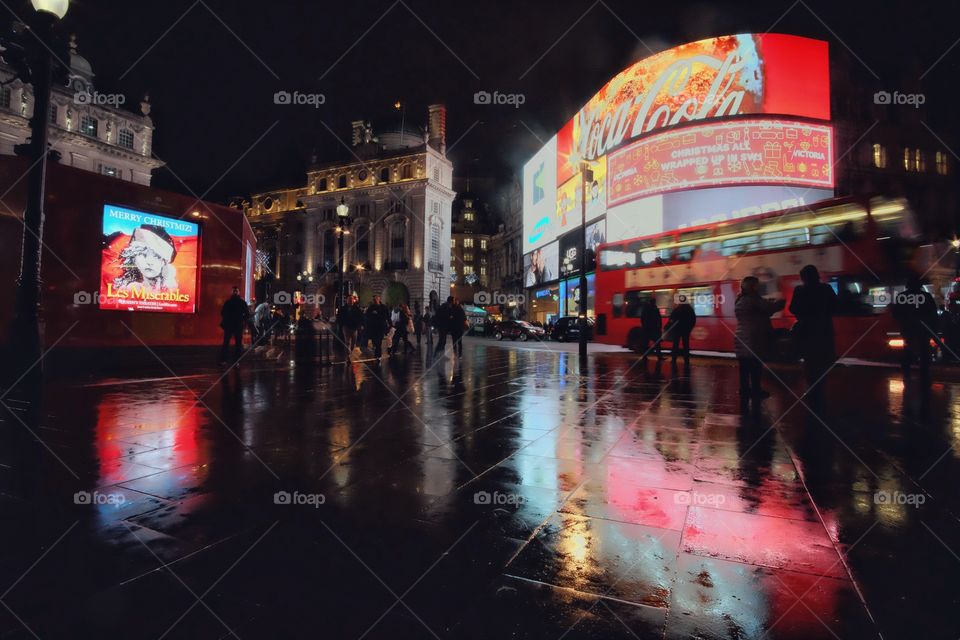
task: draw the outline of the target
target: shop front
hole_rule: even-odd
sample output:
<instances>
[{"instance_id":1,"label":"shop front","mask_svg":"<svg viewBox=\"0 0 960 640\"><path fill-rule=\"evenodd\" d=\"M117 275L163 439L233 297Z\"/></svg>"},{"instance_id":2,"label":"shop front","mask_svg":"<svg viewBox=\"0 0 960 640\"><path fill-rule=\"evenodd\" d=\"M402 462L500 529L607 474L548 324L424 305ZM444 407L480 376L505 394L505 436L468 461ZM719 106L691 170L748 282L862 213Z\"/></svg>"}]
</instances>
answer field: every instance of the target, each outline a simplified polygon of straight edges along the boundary
<instances>
[{"instance_id":1,"label":"shop front","mask_svg":"<svg viewBox=\"0 0 960 640\"><path fill-rule=\"evenodd\" d=\"M530 298L528 322L538 322L547 325L556 320L560 313L561 298L560 291L560 283L552 285L528 289Z\"/></svg>"},{"instance_id":2,"label":"shop front","mask_svg":"<svg viewBox=\"0 0 960 640\"><path fill-rule=\"evenodd\" d=\"M580 278L577 276L560 282L560 301L559 316L572 316L579 315L580 311ZM595 278L593 273L587 274L587 287L588 291L587 300L587 317L594 317Z\"/></svg>"}]
</instances>

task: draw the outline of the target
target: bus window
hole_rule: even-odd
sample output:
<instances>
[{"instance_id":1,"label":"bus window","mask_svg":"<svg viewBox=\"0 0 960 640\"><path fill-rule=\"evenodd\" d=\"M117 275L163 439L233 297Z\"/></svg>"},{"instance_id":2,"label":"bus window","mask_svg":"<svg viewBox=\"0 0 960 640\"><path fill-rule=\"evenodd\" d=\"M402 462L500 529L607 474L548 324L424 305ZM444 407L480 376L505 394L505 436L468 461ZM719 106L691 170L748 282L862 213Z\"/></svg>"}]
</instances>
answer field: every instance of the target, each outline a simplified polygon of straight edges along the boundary
<instances>
[{"instance_id":1,"label":"bus window","mask_svg":"<svg viewBox=\"0 0 960 640\"><path fill-rule=\"evenodd\" d=\"M714 304L715 298L712 287L708 286L706 287L698 287L679 289L676 292L675 300L679 302L684 300L690 304L698 317L703 317L716 315L716 310Z\"/></svg>"},{"instance_id":2,"label":"bus window","mask_svg":"<svg viewBox=\"0 0 960 640\"><path fill-rule=\"evenodd\" d=\"M625 294L624 317L629 318L639 318L640 316L642 305L650 296L649 292L639 291L629 291Z\"/></svg>"},{"instance_id":3,"label":"bus window","mask_svg":"<svg viewBox=\"0 0 960 640\"><path fill-rule=\"evenodd\" d=\"M761 235L759 249L764 250L779 249L799 246L808 244L808 237L806 228L801 228L794 229L787 229L766 232Z\"/></svg>"},{"instance_id":4,"label":"bus window","mask_svg":"<svg viewBox=\"0 0 960 640\"><path fill-rule=\"evenodd\" d=\"M601 270L607 271L633 267L637 266L637 253L625 250L625 247L618 246L604 249L600 251L600 264Z\"/></svg>"},{"instance_id":5,"label":"bus window","mask_svg":"<svg viewBox=\"0 0 960 640\"><path fill-rule=\"evenodd\" d=\"M757 244L760 237L756 235L746 236L726 239L721 242L721 252L723 256L741 255L758 249Z\"/></svg>"},{"instance_id":6,"label":"bus window","mask_svg":"<svg viewBox=\"0 0 960 640\"><path fill-rule=\"evenodd\" d=\"M614 318L620 318L623 313L624 299L624 295L621 293L615 293L612 298L612 313Z\"/></svg>"}]
</instances>

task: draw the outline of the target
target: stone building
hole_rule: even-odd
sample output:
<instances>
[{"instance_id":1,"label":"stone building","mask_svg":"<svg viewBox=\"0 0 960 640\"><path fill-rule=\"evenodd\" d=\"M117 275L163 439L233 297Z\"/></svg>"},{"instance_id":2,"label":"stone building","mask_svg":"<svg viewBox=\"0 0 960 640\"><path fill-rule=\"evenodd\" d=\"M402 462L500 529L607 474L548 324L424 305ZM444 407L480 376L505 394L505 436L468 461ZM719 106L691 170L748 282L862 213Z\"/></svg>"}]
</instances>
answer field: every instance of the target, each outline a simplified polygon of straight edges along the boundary
<instances>
[{"instance_id":1,"label":"stone building","mask_svg":"<svg viewBox=\"0 0 960 640\"><path fill-rule=\"evenodd\" d=\"M372 124L359 120L352 123L351 152L346 160L315 163L307 171L305 185L256 193L242 205L258 239L258 299L270 298L275 302L302 295L302 310L334 313L341 263L339 230L344 229L345 277L347 290L357 293L365 305L375 293L383 295L387 305L403 302L424 307L446 297L449 287L449 267L453 168L445 153L446 108L438 104L428 107L426 130L417 130L403 125L384 128L375 135ZM348 207L349 227L342 225L336 209L342 203Z\"/></svg>"}]
</instances>

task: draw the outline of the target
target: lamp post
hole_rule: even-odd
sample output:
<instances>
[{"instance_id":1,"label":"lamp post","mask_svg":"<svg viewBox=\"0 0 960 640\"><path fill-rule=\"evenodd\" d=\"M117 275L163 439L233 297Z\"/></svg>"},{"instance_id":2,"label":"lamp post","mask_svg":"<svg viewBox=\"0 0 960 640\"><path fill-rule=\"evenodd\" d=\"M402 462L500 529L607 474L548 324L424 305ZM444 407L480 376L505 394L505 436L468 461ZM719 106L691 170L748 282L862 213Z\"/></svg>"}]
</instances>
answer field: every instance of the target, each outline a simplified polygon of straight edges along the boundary
<instances>
[{"instance_id":1,"label":"lamp post","mask_svg":"<svg viewBox=\"0 0 960 640\"><path fill-rule=\"evenodd\" d=\"M42 371L39 308L41 296L41 269L46 169L47 165L48 127L50 96L53 74L53 37L58 24L68 10L69 0L31 0L35 12L29 25L39 42L30 42L24 70L29 77L24 79L32 84L34 96L34 108L30 123L30 140L26 147L29 163L26 206L24 210L20 270L17 282L14 316L11 339L14 353L16 376L32 367L33 376L38 377Z\"/></svg>"},{"instance_id":2,"label":"lamp post","mask_svg":"<svg viewBox=\"0 0 960 640\"><path fill-rule=\"evenodd\" d=\"M582 162L580 166L581 180L581 243L580 252L579 319L578 323L580 328L579 339L579 356L581 373L586 373L587 353L587 300L588 296L587 285L587 241L586 218L587 185L593 181L593 173L588 163Z\"/></svg>"},{"instance_id":3,"label":"lamp post","mask_svg":"<svg viewBox=\"0 0 960 640\"><path fill-rule=\"evenodd\" d=\"M349 234L349 228L351 221L349 217L349 209L345 202L344 198L341 198L341 202L336 208L338 223L337 231L339 236L339 246L340 260L338 264L339 276L338 299L335 305L335 311L344 304L346 292L345 274L347 269L346 264L345 247L344 236Z\"/></svg>"}]
</instances>

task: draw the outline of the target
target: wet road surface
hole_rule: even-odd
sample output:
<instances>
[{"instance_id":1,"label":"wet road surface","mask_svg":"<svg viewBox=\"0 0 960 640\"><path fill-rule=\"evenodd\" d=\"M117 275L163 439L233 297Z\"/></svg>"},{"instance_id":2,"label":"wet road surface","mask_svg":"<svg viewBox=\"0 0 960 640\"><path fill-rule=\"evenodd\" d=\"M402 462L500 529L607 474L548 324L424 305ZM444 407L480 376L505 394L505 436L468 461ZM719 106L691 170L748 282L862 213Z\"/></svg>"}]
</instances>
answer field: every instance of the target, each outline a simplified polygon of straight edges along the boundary
<instances>
[{"instance_id":1,"label":"wet road surface","mask_svg":"<svg viewBox=\"0 0 960 640\"><path fill-rule=\"evenodd\" d=\"M956 638L960 633L954 575L960 570L960 490L956 481L960 451L960 385L937 383L926 397L889 369L837 369L832 373L828 410L807 411L795 371L777 369L766 385L772 394L759 413L740 414L734 363L695 359L691 370L639 366L629 354L592 354L589 376L581 377L573 354L499 348L490 341L470 340L461 359L416 357L321 367L248 359L237 369L196 368L150 377L50 383L41 403L12 394L3 397L0 458L0 638L712 638Z\"/></svg>"}]
</instances>

